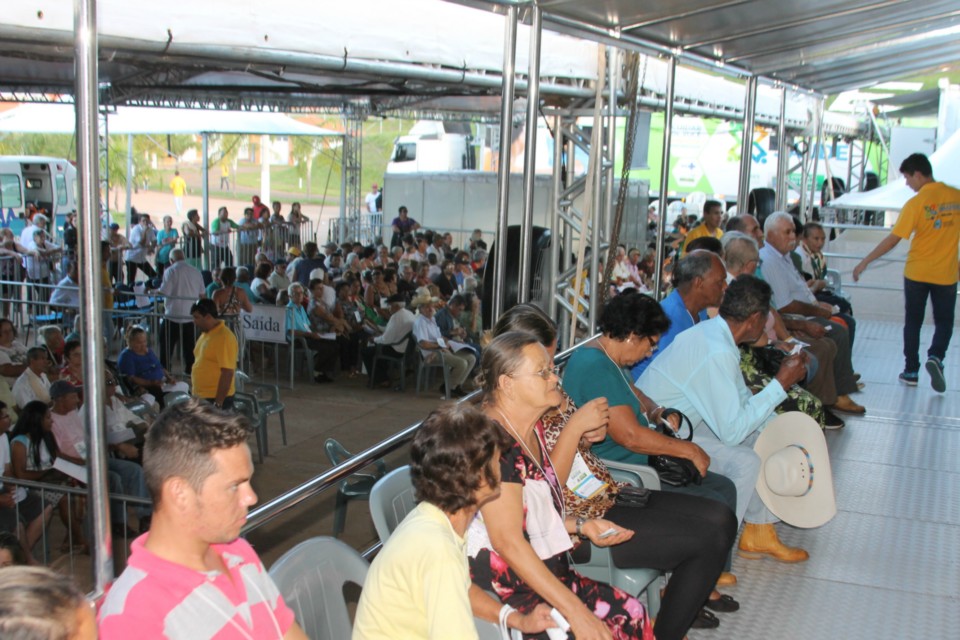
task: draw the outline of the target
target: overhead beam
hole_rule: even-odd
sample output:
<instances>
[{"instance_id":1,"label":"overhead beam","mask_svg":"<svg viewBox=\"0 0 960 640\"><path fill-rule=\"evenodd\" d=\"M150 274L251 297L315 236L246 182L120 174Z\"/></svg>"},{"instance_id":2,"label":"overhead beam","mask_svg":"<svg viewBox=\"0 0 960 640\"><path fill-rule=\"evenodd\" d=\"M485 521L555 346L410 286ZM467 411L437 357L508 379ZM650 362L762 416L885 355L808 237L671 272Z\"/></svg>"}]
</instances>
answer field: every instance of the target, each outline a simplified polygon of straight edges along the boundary
<instances>
[{"instance_id":1,"label":"overhead beam","mask_svg":"<svg viewBox=\"0 0 960 640\"><path fill-rule=\"evenodd\" d=\"M827 20L831 20L885 9L902 4L912 4L915 0L886 0L874 4L848 8L806 17L747 30L734 34L729 34L721 37L705 39L697 42L684 45L685 50L694 49L726 42L748 38L802 26L814 24Z\"/></svg>"}]
</instances>

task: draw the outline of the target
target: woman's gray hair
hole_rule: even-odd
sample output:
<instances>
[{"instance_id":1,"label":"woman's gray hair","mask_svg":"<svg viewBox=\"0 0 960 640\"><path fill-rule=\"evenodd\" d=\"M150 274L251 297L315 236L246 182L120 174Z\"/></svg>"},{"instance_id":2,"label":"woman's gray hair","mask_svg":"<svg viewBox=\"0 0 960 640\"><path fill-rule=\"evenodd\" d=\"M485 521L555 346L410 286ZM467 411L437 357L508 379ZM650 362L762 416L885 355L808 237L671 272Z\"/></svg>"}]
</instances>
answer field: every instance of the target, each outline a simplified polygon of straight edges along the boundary
<instances>
[{"instance_id":1,"label":"woman's gray hair","mask_svg":"<svg viewBox=\"0 0 960 640\"><path fill-rule=\"evenodd\" d=\"M530 344L540 344L537 335L524 331L509 331L496 337L483 351L481 361L480 374L477 381L483 392L484 396L488 398L496 392L500 377L504 375L509 375L517 371L524 358L523 349Z\"/></svg>"}]
</instances>

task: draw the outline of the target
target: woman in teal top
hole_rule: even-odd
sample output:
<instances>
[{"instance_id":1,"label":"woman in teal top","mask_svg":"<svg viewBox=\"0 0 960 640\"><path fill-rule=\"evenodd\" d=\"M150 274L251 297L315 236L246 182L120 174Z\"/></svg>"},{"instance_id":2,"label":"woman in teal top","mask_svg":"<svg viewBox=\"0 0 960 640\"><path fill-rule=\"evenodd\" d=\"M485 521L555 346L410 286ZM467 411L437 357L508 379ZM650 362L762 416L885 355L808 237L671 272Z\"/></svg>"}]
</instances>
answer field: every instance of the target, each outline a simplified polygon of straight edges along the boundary
<instances>
[{"instance_id":1,"label":"woman in teal top","mask_svg":"<svg viewBox=\"0 0 960 640\"><path fill-rule=\"evenodd\" d=\"M157 237L157 241L159 249L157 255L156 266L158 277L162 279L163 271L168 264L171 251L176 247L179 237L178 231L172 227L173 222L172 217L168 215L163 217L163 229L158 232Z\"/></svg>"}]
</instances>

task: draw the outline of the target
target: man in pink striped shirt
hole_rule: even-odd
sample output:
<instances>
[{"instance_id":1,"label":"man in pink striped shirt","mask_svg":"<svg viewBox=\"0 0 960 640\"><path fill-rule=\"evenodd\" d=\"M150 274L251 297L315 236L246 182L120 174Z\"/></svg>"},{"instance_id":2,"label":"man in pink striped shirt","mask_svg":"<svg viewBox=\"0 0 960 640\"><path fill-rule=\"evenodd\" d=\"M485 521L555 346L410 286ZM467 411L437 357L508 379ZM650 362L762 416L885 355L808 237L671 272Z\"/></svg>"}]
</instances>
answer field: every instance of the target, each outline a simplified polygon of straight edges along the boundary
<instances>
[{"instance_id":1,"label":"man in pink striped shirt","mask_svg":"<svg viewBox=\"0 0 960 640\"><path fill-rule=\"evenodd\" d=\"M144 448L144 472L155 505L150 531L134 541L127 567L108 592L98 614L100 638L107 640L114 638L227 639L307 639L251 545L238 537L250 507L258 500L250 484L253 468L247 441L251 425L241 416L222 412L206 402L196 399L168 408L149 430Z\"/></svg>"}]
</instances>

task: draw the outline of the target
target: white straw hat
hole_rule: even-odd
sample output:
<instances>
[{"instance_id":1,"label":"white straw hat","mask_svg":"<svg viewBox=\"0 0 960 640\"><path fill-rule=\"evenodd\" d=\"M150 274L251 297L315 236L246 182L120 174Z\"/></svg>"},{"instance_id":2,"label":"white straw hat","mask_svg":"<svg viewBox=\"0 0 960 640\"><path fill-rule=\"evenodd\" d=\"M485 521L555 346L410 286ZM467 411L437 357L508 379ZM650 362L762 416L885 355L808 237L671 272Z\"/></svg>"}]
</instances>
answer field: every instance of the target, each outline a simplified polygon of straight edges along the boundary
<instances>
[{"instance_id":1,"label":"white straw hat","mask_svg":"<svg viewBox=\"0 0 960 640\"><path fill-rule=\"evenodd\" d=\"M756 488L760 497L773 514L788 524L803 528L819 527L831 520L837 511L828 450L822 430L810 416L800 412L788 412L775 417L760 434L754 447L762 462Z\"/></svg>"}]
</instances>

